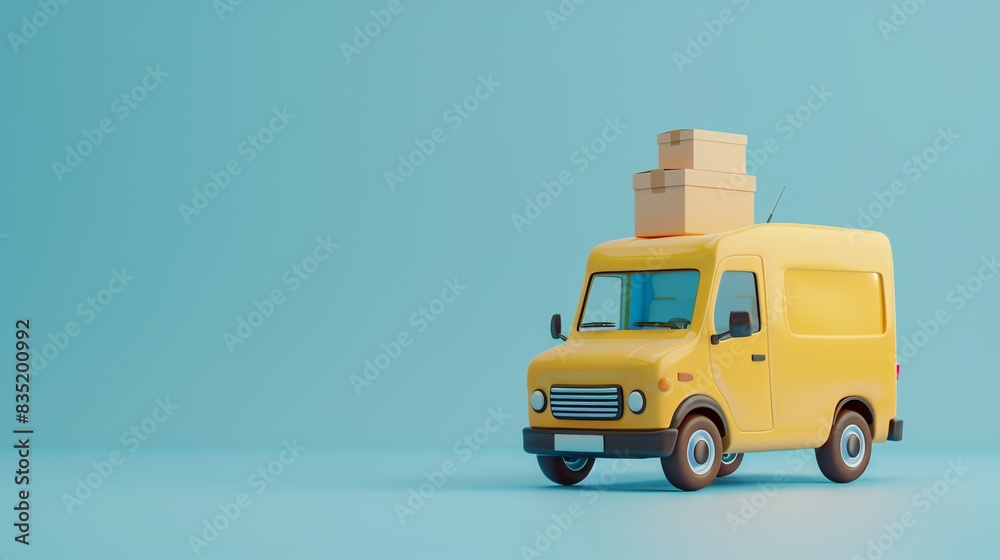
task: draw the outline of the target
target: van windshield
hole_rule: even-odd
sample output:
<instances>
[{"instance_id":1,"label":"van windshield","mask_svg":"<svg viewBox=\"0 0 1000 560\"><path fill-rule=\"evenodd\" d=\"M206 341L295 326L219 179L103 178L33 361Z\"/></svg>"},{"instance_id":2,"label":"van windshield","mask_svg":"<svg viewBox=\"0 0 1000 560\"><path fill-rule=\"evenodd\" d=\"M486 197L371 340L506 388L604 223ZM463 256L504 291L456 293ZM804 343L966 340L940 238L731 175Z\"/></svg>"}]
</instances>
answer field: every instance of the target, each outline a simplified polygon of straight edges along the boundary
<instances>
[{"instance_id":1,"label":"van windshield","mask_svg":"<svg viewBox=\"0 0 1000 560\"><path fill-rule=\"evenodd\" d=\"M662 271L597 273L592 276L584 304L584 311L578 328L582 331L607 330L690 329L700 275L697 270L683 269Z\"/></svg>"}]
</instances>

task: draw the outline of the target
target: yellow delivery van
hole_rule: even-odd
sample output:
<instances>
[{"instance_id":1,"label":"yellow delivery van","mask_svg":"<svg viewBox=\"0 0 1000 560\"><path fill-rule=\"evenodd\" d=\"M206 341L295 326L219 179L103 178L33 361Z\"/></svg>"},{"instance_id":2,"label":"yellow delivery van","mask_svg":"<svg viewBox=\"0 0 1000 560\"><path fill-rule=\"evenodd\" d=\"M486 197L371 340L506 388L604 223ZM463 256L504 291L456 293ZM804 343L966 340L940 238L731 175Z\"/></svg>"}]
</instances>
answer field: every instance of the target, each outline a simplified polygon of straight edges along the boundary
<instances>
[{"instance_id":1,"label":"yellow delivery van","mask_svg":"<svg viewBox=\"0 0 1000 560\"><path fill-rule=\"evenodd\" d=\"M869 464L873 443L902 440L902 421L896 417L897 379L892 257L888 239L878 232L796 224L758 224L719 233L621 239L601 244L591 251L577 310L565 335L560 315L553 316L549 331L563 342L535 357L527 371L528 426L523 432L524 450L536 455L542 471L551 481L568 486L584 480L598 458L659 458L669 483L682 490L697 490L735 471L746 452L814 448L820 470L830 480L847 483L859 477Z\"/></svg>"}]
</instances>

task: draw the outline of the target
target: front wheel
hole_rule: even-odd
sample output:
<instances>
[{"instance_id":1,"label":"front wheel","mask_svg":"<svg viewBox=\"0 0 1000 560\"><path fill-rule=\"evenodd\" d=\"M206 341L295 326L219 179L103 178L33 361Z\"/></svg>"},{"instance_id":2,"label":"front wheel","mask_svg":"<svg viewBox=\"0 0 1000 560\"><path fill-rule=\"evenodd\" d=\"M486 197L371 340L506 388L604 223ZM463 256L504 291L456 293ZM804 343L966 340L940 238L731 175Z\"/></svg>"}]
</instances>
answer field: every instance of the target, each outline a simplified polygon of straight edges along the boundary
<instances>
[{"instance_id":1,"label":"front wheel","mask_svg":"<svg viewBox=\"0 0 1000 560\"><path fill-rule=\"evenodd\" d=\"M723 454L721 460L721 465L717 477L725 477L735 472L742 462L744 455L743 453L731 453L727 454Z\"/></svg>"},{"instance_id":2,"label":"front wheel","mask_svg":"<svg viewBox=\"0 0 1000 560\"><path fill-rule=\"evenodd\" d=\"M685 419L678 430L678 436L673 454L661 459L662 468L669 482L677 488L686 491L698 490L710 484L716 477L720 469L722 456L721 436L715 424L705 416L693 414Z\"/></svg>"},{"instance_id":3,"label":"front wheel","mask_svg":"<svg viewBox=\"0 0 1000 560\"><path fill-rule=\"evenodd\" d=\"M871 434L868 424L861 415L853 411L843 411L838 416L832 428L828 439L822 447L816 449L817 462L821 471L829 480L840 483L855 481L865 470L871 457Z\"/></svg>"},{"instance_id":4,"label":"front wheel","mask_svg":"<svg viewBox=\"0 0 1000 560\"><path fill-rule=\"evenodd\" d=\"M569 486L577 484L586 478L594 466L595 459L591 457L567 457L537 456L538 463L543 474L551 481L560 485Z\"/></svg>"}]
</instances>

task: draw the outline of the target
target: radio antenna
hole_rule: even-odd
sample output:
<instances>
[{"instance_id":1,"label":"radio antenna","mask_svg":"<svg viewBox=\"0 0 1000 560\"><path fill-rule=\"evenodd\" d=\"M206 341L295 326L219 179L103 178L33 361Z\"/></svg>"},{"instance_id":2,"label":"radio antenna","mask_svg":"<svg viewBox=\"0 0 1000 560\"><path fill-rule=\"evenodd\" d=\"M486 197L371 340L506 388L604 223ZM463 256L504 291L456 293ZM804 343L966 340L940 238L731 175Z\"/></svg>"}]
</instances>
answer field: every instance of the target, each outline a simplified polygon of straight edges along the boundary
<instances>
[{"instance_id":1,"label":"radio antenna","mask_svg":"<svg viewBox=\"0 0 1000 560\"><path fill-rule=\"evenodd\" d=\"M783 186L781 191L771 212L765 223L770 223L773 217L775 211L780 201L782 195L785 189L785 186Z\"/></svg>"}]
</instances>

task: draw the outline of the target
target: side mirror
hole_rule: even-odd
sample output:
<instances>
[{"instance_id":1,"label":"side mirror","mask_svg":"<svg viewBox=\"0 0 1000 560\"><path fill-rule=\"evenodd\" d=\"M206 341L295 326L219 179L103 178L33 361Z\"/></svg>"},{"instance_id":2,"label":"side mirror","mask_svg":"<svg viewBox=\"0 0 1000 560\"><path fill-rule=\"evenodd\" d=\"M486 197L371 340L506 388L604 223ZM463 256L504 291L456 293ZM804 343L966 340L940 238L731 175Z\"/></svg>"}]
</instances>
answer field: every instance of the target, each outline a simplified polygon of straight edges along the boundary
<instances>
[{"instance_id":1,"label":"side mirror","mask_svg":"<svg viewBox=\"0 0 1000 560\"><path fill-rule=\"evenodd\" d=\"M734 338L750 337L753 332L752 319L749 311L731 311L729 321L729 335Z\"/></svg>"},{"instance_id":2,"label":"side mirror","mask_svg":"<svg viewBox=\"0 0 1000 560\"><path fill-rule=\"evenodd\" d=\"M568 338L561 334L561 314L555 314L551 317L550 326L550 334L553 339L560 339L564 341Z\"/></svg>"}]
</instances>

